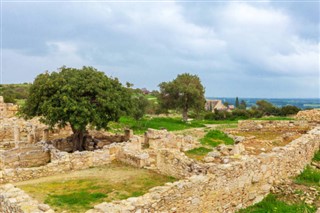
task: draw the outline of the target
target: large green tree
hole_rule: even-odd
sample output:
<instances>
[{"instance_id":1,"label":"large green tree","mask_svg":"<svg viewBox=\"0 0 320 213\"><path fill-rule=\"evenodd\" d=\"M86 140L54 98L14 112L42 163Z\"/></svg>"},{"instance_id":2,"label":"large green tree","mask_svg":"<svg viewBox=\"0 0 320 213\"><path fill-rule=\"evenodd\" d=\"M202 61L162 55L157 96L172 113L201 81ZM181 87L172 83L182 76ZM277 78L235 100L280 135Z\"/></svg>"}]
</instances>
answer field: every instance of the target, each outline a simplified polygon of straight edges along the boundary
<instances>
[{"instance_id":1,"label":"large green tree","mask_svg":"<svg viewBox=\"0 0 320 213\"><path fill-rule=\"evenodd\" d=\"M38 75L31 86L28 99L25 104L21 109L21 114L26 118L31 118L36 116L40 116L42 122L52 127L56 125L63 127L67 125L71 126L73 133L74 150L83 150L86 136L86 129L88 125L99 129L107 127L109 121L117 121L121 115L129 111L130 102L131 98L127 88L123 87L117 78L106 77L105 73L99 71L92 67L84 67L81 69L62 67L57 71L49 73L48 72Z\"/></svg>"},{"instance_id":2,"label":"large green tree","mask_svg":"<svg viewBox=\"0 0 320 213\"><path fill-rule=\"evenodd\" d=\"M160 106L165 109L177 109L182 111L182 116L184 121L187 121L188 117L188 112L191 108L197 112L203 110L205 103L205 99L204 95L205 91L203 86L198 76L185 73L177 76L173 81L167 82L163 82L158 86L160 87L159 102Z\"/></svg>"},{"instance_id":3,"label":"large green tree","mask_svg":"<svg viewBox=\"0 0 320 213\"><path fill-rule=\"evenodd\" d=\"M148 99L147 99L140 89L130 89L131 93L131 105L129 114L136 120L138 120L142 118L146 112L147 106L148 108L149 103Z\"/></svg>"},{"instance_id":4,"label":"large green tree","mask_svg":"<svg viewBox=\"0 0 320 213\"><path fill-rule=\"evenodd\" d=\"M262 111L263 113L263 115L278 115L279 113L279 108L276 107L271 103L265 100L258 100L256 103L257 107L258 105L258 110Z\"/></svg>"}]
</instances>

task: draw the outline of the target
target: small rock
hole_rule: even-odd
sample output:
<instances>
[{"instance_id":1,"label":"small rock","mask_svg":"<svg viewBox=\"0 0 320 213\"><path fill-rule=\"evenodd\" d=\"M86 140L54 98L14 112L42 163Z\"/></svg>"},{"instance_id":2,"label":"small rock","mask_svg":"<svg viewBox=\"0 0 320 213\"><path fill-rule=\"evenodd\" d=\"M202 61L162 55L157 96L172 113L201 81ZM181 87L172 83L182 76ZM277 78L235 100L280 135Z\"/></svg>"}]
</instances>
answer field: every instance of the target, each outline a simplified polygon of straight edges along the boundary
<instances>
[{"instance_id":1,"label":"small rock","mask_svg":"<svg viewBox=\"0 0 320 213\"><path fill-rule=\"evenodd\" d=\"M46 204L40 204L39 203L38 208L43 211L47 211L50 210L50 206Z\"/></svg>"},{"instance_id":2,"label":"small rock","mask_svg":"<svg viewBox=\"0 0 320 213\"><path fill-rule=\"evenodd\" d=\"M222 163L226 164L230 162L230 159L226 158L225 157L222 161Z\"/></svg>"},{"instance_id":3,"label":"small rock","mask_svg":"<svg viewBox=\"0 0 320 213\"><path fill-rule=\"evenodd\" d=\"M210 152L206 155L209 157L217 158L221 156L221 153L220 152L215 150L215 151Z\"/></svg>"},{"instance_id":4,"label":"small rock","mask_svg":"<svg viewBox=\"0 0 320 213\"><path fill-rule=\"evenodd\" d=\"M200 201L200 199L199 198L195 198L191 200L191 203L195 205L199 203Z\"/></svg>"},{"instance_id":5,"label":"small rock","mask_svg":"<svg viewBox=\"0 0 320 213\"><path fill-rule=\"evenodd\" d=\"M313 187L308 188L312 191L317 191L317 189Z\"/></svg>"},{"instance_id":6,"label":"small rock","mask_svg":"<svg viewBox=\"0 0 320 213\"><path fill-rule=\"evenodd\" d=\"M203 162L210 163L208 162L212 162L216 159L214 157L210 157L208 156L203 159L205 161Z\"/></svg>"}]
</instances>

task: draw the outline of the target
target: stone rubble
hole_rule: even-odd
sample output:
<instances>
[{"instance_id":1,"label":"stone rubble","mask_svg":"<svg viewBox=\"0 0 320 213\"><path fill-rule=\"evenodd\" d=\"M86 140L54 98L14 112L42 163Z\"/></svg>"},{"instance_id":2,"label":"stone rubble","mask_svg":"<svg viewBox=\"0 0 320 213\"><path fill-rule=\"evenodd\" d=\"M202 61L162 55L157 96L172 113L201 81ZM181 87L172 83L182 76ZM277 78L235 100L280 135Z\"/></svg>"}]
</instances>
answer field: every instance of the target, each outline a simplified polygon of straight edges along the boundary
<instances>
[{"instance_id":1,"label":"stone rubble","mask_svg":"<svg viewBox=\"0 0 320 213\"><path fill-rule=\"evenodd\" d=\"M25 212L30 213L54 213L54 210L49 207L51 206L44 204L40 203L32 198L22 190L18 188L11 184L8 184L0 186L0 212L3 213L21 213Z\"/></svg>"}]
</instances>

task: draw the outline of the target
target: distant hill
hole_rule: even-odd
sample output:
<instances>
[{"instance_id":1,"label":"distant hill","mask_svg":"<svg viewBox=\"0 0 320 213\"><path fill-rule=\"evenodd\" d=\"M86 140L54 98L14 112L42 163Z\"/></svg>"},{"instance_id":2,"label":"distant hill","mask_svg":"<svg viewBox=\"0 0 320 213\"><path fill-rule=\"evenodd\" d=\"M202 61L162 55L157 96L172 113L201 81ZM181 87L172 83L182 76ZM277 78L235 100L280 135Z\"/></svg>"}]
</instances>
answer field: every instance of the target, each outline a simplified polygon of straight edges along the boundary
<instances>
[{"instance_id":1,"label":"distant hill","mask_svg":"<svg viewBox=\"0 0 320 213\"><path fill-rule=\"evenodd\" d=\"M31 85L30 83L25 83L21 84L1 84L0 87L0 96L2 96L4 97L4 101L8 103L18 103L22 101L20 100L24 100L28 97L29 89Z\"/></svg>"}]
</instances>

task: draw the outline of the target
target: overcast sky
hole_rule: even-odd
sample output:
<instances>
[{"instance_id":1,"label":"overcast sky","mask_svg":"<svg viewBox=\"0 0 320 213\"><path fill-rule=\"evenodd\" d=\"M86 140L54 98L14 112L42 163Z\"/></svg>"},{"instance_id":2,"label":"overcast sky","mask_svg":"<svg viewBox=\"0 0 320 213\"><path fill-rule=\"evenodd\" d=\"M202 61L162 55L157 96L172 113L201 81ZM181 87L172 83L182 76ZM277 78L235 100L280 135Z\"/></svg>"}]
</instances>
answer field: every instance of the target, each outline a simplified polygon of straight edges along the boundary
<instances>
[{"instance_id":1,"label":"overcast sky","mask_svg":"<svg viewBox=\"0 0 320 213\"><path fill-rule=\"evenodd\" d=\"M1 67L3 83L11 83L32 82L37 75L47 70L54 71L64 65L72 67L92 66L104 72L109 76L118 77L123 83L129 82L140 88L145 87L151 90L156 89L159 83L174 79L178 74L186 72L198 75L206 89L206 96L277 98L293 98L320 97L320 39L319 1L266 1L262 2L254 1L233 2L229 1L193 2L180 1L176 2L148 2L66 1L28 1L2 0L1 6L2 24L2 62Z\"/></svg>"}]
</instances>

